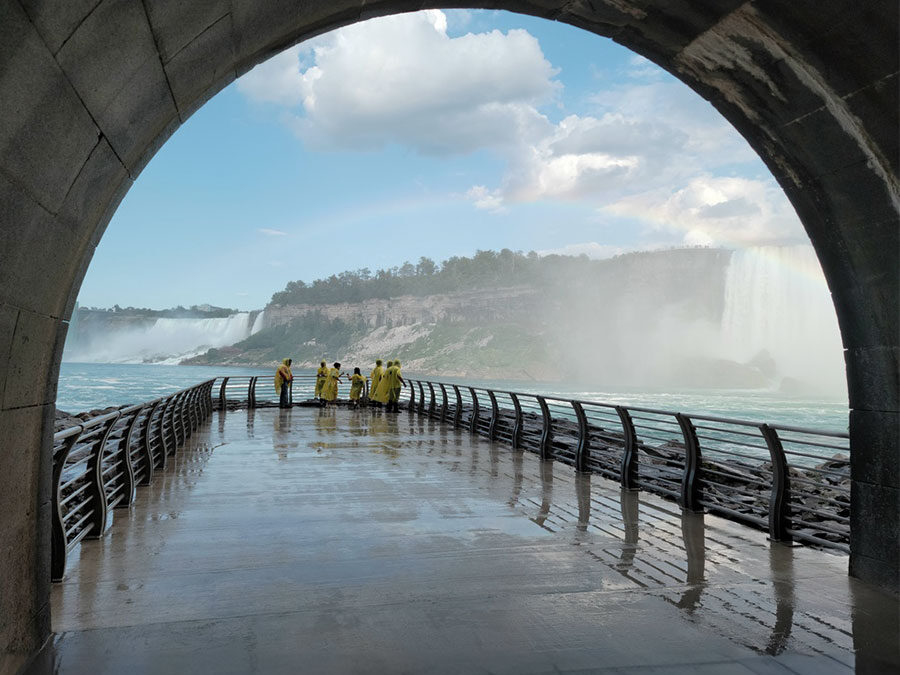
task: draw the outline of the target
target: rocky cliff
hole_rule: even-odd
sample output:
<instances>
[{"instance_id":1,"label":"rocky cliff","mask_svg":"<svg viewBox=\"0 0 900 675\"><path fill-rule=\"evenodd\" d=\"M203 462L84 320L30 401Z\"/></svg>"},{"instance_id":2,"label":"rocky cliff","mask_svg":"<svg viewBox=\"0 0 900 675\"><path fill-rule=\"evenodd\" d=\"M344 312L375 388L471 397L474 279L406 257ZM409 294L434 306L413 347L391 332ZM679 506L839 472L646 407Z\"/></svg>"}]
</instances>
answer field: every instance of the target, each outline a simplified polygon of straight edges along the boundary
<instances>
[{"instance_id":1,"label":"rocky cliff","mask_svg":"<svg viewBox=\"0 0 900 675\"><path fill-rule=\"evenodd\" d=\"M271 304L265 308L264 330L233 346L212 350L188 362L197 364L270 365L290 355L300 367L315 367L321 359L368 368L375 358L400 358L408 372L511 379L602 378L607 381L632 381L643 374L659 383L662 363L683 356L698 359L714 356L698 352L697 337L716 330L722 317L725 272L731 252L717 249L686 249L627 255L607 261L568 260L541 269L541 274L522 283L427 295L404 295L358 302Z\"/></svg>"},{"instance_id":2,"label":"rocky cliff","mask_svg":"<svg viewBox=\"0 0 900 675\"><path fill-rule=\"evenodd\" d=\"M533 308L541 295L538 288L519 286L467 291L438 295L416 296L408 295L390 298L377 298L354 303L277 305L271 304L265 308L264 328L271 328L290 323L298 318L317 313L327 321L342 321L346 323L362 323L369 328L409 326L424 324L478 322L489 316L496 321L513 321Z\"/></svg>"}]
</instances>

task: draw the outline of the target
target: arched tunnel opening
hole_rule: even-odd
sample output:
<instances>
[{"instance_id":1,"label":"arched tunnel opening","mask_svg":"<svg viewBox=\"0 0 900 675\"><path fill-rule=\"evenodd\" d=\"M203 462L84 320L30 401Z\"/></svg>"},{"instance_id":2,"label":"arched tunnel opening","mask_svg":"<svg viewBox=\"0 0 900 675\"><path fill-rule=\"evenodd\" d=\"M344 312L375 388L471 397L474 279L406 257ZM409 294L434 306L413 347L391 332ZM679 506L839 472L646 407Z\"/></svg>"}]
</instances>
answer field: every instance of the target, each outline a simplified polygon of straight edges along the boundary
<instances>
[{"instance_id":1,"label":"arched tunnel opening","mask_svg":"<svg viewBox=\"0 0 900 675\"><path fill-rule=\"evenodd\" d=\"M49 630L49 483L52 422L59 366L69 318L91 255L115 209L143 167L179 125L231 80L286 47L328 30L374 16L409 10L408 3L333 3L301 7L218 1L191 8L160 3L102 2L92 8L62 3L21 3L10 0L2 4L0 92L6 116L0 128L0 195L3 217L0 280L0 345L3 349L0 476L3 591L0 631L4 671L14 672L45 639ZM754 2L672 7L662 2L548 3L512 2L495 6L572 24L619 42L668 70L705 98L746 138L784 189L809 234L832 293L844 343L849 398L852 476L851 575L890 589L897 582L898 538L898 279L897 40L897 6L883 1L860 7L841 2L823 9Z\"/></svg>"}]
</instances>

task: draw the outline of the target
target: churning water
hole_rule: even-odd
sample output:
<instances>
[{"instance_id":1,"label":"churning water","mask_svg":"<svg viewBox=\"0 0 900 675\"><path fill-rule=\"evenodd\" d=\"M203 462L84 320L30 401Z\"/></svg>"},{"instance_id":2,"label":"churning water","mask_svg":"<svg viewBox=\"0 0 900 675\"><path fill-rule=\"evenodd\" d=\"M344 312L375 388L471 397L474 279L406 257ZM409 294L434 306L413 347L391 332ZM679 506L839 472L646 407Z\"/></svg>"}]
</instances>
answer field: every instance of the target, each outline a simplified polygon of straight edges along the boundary
<instances>
[{"instance_id":1,"label":"churning water","mask_svg":"<svg viewBox=\"0 0 900 675\"><path fill-rule=\"evenodd\" d=\"M847 431L848 411L846 400L788 396L777 392L720 390L688 391L658 391L594 390L576 387L567 387L556 382L487 381L465 380L466 384L496 389L610 403L647 407L689 413L700 413L752 421L787 424L833 431ZM257 375L272 375L274 370L209 366L181 366L150 364L104 364L62 363L56 406L68 412L78 412L115 405L131 404L149 400L218 376ZM450 383L453 378L426 378Z\"/></svg>"}]
</instances>

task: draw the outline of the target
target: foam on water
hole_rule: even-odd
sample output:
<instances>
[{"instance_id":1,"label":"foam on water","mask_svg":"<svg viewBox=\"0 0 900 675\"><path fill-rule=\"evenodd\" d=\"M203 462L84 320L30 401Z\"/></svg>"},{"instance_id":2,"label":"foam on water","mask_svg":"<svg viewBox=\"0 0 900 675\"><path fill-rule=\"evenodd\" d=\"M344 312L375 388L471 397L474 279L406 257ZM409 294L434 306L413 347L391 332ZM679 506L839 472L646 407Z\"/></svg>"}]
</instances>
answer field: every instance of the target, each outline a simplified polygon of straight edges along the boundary
<instances>
[{"instance_id":1,"label":"foam on water","mask_svg":"<svg viewBox=\"0 0 900 675\"><path fill-rule=\"evenodd\" d=\"M753 421L787 424L846 432L848 424L848 409L846 400L823 397L794 397L767 391L706 390L702 391L632 391L590 390L580 386L569 387L558 382L478 381L469 379L463 383L500 390L542 394L557 397L655 408L688 413L706 414ZM57 403L60 409L72 412L145 401L217 376L258 375L272 375L274 370L212 366L181 366L150 364L102 364L62 363ZM454 378L431 378L450 383ZM404 389L404 400L409 394Z\"/></svg>"}]
</instances>

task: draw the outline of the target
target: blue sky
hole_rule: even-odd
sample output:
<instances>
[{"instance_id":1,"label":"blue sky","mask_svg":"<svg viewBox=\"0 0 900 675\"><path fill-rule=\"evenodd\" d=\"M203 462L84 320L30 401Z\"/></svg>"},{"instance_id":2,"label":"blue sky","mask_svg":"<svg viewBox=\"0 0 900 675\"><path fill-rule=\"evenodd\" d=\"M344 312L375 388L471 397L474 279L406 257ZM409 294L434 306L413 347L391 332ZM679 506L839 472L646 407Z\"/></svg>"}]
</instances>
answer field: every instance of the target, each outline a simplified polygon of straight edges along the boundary
<instances>
[{"instance_id":1,"label":"blue sky","mask_svg":"<svg viewBox=\"0 0 900 675\"><path fill-rule=\"evenodd\" d=\"M611 41L562 24L503 12L458 10L425 12L373 20L321 36L282 53L229 86L186 122L148 165L119 208L97 250L78 299L82 305L164 307L205 303L244 309L260 308L291 279L311 280L347 269L391 267L426 256L439 260L487 248L583 253L599 258L630 250L697 244L736 247L807 240L792 208L762 163L709 104L662 70Z\"/></svg>"}]
</instances>

